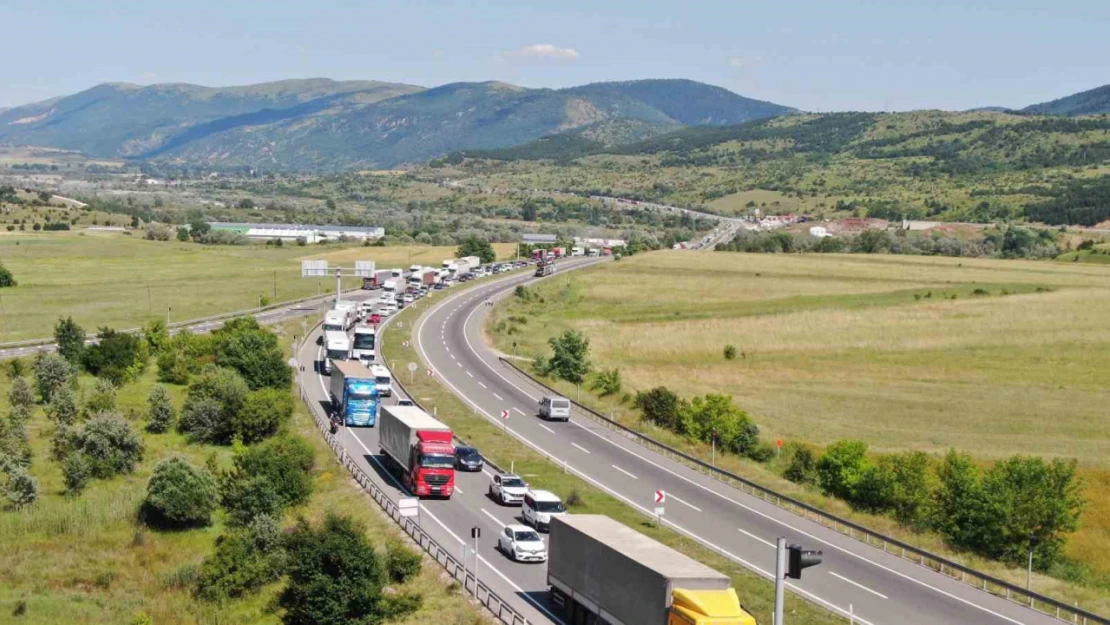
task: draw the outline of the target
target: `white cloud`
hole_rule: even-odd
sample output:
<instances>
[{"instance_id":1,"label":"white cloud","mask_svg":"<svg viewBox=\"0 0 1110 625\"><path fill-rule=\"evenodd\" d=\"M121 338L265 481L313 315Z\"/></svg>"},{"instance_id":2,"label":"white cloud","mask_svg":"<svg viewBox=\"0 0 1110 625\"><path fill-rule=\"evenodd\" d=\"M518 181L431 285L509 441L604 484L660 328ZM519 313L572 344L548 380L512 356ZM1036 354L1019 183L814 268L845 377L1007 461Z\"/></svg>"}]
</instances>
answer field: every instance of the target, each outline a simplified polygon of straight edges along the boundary
<instances>
[{"instance_id":1,"label":"white cloud","mask_svg":"<svg viewBox=\"0 0 1110 625\"><path fill-rule=\"evenodd\" d=\"M740 56L731 56L726 59L729 65L735 68L740 68L749 67L761 63L765 59L761 56L748 57Z\"/></svg>"},{"instance_id":2,"label":"white cloud","mask_svg":"<svg viewBox=\"0 0 1110 625\"><path fill-rule=\"evenodd\" d=\"M147 71L149 72L144 72L141 76L142 80L147 81L153 81L159 78L156 73Z\"/></svg>"},{"instance_id":3,"label":"white cloud","mask_svg":"<svg viewBox=\"0 0 1110 625\"><path fill-rule=\"evenodd\" d=\"M501 53L501 57L508 58L545 59L572 61L579 59L579 52L573 48L565 47L559 47L552 44L534 44Z\"/></svg>"}]
</instances>

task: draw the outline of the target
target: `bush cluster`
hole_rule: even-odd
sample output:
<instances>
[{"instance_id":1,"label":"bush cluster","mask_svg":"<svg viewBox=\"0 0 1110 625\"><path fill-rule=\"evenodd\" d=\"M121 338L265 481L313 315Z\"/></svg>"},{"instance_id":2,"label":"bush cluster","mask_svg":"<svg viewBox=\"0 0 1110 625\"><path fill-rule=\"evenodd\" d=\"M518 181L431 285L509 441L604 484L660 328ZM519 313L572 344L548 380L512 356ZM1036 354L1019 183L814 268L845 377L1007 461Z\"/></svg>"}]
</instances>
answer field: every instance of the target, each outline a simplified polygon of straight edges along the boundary
<instances>
[{"instance_id":1,"label":"bush cluster","mask_svg":"<svg viewBox=\"0 0 1110 625\"><path fill-rule=\"evenodd\" d=\"M1074 531L1085 504L1074 463L1057 460L1047 463L1043 459L1017 456L982 470L968 456L951 451L940 463L924 452L914 451L876 456L870 455L863 441L844 440L830 445L820 457L808 447L793 444L786 450L789 457L783 476L794 482L816 484L827 494L835 496L864 511L889 514L902 524L917 529L936 529L952 546L1016 564L1024 562L1030 551L1034 552L1034 567L1044 571L1060 560L1067 533Z\"/></svg>"},{"instance_id":2,"label":"bush cluster","mask_svg":"<svg viewBox=\"0 0 1110 625\"><path fill-rule=\"evenodd\" d=\"M682 399L665 387L660 386L637 394L634 401L648 421L699 442L715 442L719 449L765 462L775 451L760 442L758 427L744 411L735 406L730 396L721 394L709 394L689 400Z\"/></svg>"}]
</instances>

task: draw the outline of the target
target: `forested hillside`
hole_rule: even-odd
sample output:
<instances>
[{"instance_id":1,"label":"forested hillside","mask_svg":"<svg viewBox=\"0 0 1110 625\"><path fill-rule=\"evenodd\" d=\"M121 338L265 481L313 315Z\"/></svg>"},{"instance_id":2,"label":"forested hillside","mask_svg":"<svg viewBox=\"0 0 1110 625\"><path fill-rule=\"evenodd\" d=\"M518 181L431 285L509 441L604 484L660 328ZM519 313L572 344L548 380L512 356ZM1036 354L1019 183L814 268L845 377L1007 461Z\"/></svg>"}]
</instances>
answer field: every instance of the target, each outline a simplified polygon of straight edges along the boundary
<instances>
[{"instance_id":1,"label":"forested hillside","mask_svg":"<svg viewBox=\"0 0 1110 625\"><path fill-rule=\"evenodd\" d=\"M1049 223L1097 224L1110 216L1103 207L1110 165L1110 117L1067 118L1020 115L985 111L962 113L926 112L905 113L842 113L788 116L731 126L694 127L611 148L581 137L549 138L510 149L458 153L433 164L439 174L482 186L553 189L670 202L733 215L759 207L766 212L802 212L814 215L846 213L858 216L986 222L1024 217Z\"/></svg>"}]
</instances>

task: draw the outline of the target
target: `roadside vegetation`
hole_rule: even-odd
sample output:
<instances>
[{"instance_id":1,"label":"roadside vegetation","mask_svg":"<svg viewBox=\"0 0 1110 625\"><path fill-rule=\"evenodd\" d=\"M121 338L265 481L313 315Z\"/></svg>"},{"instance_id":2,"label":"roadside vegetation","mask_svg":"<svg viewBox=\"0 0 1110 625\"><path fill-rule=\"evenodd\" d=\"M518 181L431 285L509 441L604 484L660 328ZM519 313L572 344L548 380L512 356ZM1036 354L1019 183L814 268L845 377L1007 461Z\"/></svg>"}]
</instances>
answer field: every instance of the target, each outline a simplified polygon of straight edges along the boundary
<instances>
[{"instance_id":1,"label":"roadside vegetation","mask_svg":"<svg viewBox=\"0 0 1110 625\"><path fill-rule=\"evenodd\" d=\"M358 616L370 623L474 622L483 618L403 541L402 535L349 478L319 436L312 419L292 395L288 345L301 326L299 319L271 332L250 319L235 319L208 337L179 334L171 339L156 323L137 336L101 329L99 345L83 346L81 326L67 317L55 325L62 353L4 361L5 418L0 419L0 546L0 614L27 623L339 623Z\"/></svg>"},{"instance_id":2,"label":"roadside vegetation","mask_svg":"<svg viewBox=\"0 0 1110 625\"><path fill-rule=\"evenodd\" d=\"M1097 407L1106 402L1097 372L1110 365L1091 358L1109 338L1091 303L1109 293L1110 277L1097 267L1074 264L894 256L824 256L712 254L661 252L637 256L518 292L494 312L487 329L500 351L536 359L532 367L572 398L578 395L607 415L708 461L714 429L718 465L826 509L1023 584L1025 574L991 561L995 558L1020 566L1033 546L1035 568L1088 590L1040 577L1034 587L1050 594L1074 597L1089 606L1104 602L1110 576L1096 554L1108 539L1106 432L1098 426ZM589 368L551 365L585 341ZM780 452L768 444L785 440Z\"/></svg>"}]
</instances>

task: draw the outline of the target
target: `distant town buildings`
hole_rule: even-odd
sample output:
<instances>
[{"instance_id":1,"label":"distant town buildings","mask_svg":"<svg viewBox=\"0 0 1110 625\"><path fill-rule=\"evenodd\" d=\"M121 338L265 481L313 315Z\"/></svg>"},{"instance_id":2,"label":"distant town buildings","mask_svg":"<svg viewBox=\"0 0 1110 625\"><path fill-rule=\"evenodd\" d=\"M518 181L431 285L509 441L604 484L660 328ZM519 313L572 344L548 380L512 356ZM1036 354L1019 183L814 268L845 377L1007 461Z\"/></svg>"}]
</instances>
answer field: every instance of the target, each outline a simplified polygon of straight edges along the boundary
<instances>
[{"instance_id":1,"label":"distant town buildings","mask_svg":"<svg viewBox=\"0 0 1110 625\"><path fill-rule=\"evenodd\" d=\"M292 242L302 238L308 243L316 243L322 240L338 240L342 237L357 240L374 240L384 237L384 228L378 227L320 225L243 223L227 222L208 222L213 230L224 230L238 232L252 239L263 240L279 239Z\"/></svg>"}]
</instances>

